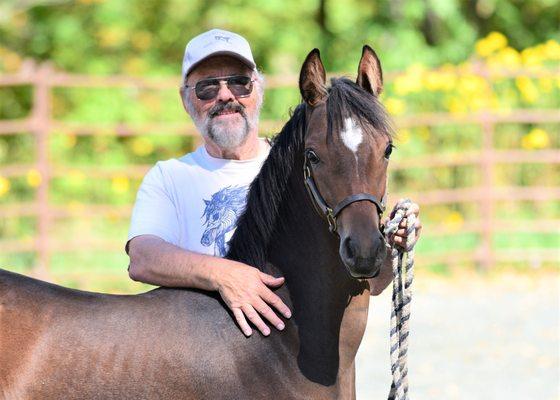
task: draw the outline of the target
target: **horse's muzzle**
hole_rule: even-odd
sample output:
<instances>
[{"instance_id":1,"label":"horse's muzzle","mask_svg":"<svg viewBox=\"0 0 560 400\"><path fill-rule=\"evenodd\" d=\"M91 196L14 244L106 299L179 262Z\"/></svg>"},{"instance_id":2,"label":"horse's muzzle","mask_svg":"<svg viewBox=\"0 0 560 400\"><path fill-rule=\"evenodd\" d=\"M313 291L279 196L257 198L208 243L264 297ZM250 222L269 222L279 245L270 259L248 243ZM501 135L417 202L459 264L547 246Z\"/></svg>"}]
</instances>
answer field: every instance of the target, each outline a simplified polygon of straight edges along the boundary
<instances>
[{"instance_id":1,"label":"horse's muzzle","mask_svg":"<svg viewBox=\"0 0 560 400\"><path fill-rule=\"evenodd\" d=\"M340 242L339 254L349 273L352 277L357 279L370 278L377 276L387 255L387 250L384 239L380 232L377 232L373 239L367 240L357 240L351 236L341 237Z\"/></svg>"}]
</instances>

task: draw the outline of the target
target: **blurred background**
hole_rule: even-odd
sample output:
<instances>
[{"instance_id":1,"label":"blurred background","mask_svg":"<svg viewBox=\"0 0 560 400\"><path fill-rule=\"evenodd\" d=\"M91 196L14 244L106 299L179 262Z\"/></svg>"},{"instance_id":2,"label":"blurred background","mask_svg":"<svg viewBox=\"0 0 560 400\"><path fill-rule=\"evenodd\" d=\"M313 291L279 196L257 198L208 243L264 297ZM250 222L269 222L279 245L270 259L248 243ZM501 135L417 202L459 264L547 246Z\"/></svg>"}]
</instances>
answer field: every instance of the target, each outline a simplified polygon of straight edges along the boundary
<instances>
[{"instance_id":1,"label":"blurred background","mask_svg":"<svg viewBox=\"0 0 560 400\"><path fill-rule=\"evenodd\" d=\"M127 278L128 259L124 250L131 207L143 175L156 161L181 156L201 142L178 97L183 49L190 38L214 26L239 32L250 41L256 61L268 80L261 120L261 135L276 134L299 101L297 78L302 61L312 48L319 47L328 72L354 78L363 43L371 45L381 58L385 79L383 99L399 130L390 168L390 205L403 195L420 203L424 230L417 248L418 314L412 318L411 377L419 377L413 392L418 398L513 399L558 399L558 276L560 240L560 4L554 0L347 0L229 0L78 0L5 0L0 3L0 267L76 288L115 293L134 293L149 288ZM371 323L358 364L358 398L381 398L386 389L371 380L372 373L388 378L388 348L371 334L386 336L380 321ZM459 342L449 346L453 368L429 368L447 364L425 357L452 336ZM465 341L460 342L457 319L475 333L461 331ZM477 372L488 379L461 379ZM450 373L448 385L435 381ZM472 353L472 339L477 338L478 352ZM379 317L389 325L388 313ZM494 360L484 372L484 361Z\"/></svg>"}]
</instances>

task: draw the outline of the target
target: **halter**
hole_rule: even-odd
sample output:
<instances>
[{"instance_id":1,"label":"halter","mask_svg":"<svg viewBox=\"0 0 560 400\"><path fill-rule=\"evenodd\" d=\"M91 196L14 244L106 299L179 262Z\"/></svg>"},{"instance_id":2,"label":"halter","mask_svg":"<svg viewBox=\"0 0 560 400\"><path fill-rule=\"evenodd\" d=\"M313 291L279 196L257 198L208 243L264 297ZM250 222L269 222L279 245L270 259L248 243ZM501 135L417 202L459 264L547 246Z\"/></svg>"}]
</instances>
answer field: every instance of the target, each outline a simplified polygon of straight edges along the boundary
<instances>
[{"instance_id":1,"label":"halter","mask_svg":"<svg viewBox=\"0 0 560 400\"><path fill-rule=\"evenodd\" d=\"M375 196L368 193L361 193L349 195L341 201L333 208L328 205L319 191L315 183L307 155L308 154L304 154L303 173L305 186L312 200L315 210L322 216L326 218L329 225L329 231L332 233L337 234L337 217L344 208L355 202L362 201L367 201L372 202L376 206L379 218L380 219L386 208L386 192L380 202Z\"/></svg>"}]
</instances>

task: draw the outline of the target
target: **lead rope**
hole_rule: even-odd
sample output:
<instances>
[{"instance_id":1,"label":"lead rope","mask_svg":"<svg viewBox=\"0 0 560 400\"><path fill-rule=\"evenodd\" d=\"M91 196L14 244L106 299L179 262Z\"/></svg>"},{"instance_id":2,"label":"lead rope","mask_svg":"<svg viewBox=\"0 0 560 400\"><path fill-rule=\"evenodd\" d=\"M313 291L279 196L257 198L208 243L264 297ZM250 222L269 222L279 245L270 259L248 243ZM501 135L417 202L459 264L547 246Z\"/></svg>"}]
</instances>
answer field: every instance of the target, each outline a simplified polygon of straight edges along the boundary
<instances>
[{"instance_id":1,"label":"lead rope","mask_svg":"<svg viewBox=\"0 0 560 400\"><path fill-rule=\"evenodd\" d=\"M390 351L392 382L388 400L408 400L408 372L407 359L409 328L411 294L411 287L413 279L415 230L416 216L413 214L407 217L407 240L405 249L399 248L395 245L391 248L393 275L393 287L390 338ZM405 216L408 209L412 203L409 199L405 199L397 204L394 217L386 223L385 231L386 235L394 234L398 229L400 223ZM404 284L403 283L403 271L402 266L405 253L406 257Z\"/></svg>"}]
</instances>

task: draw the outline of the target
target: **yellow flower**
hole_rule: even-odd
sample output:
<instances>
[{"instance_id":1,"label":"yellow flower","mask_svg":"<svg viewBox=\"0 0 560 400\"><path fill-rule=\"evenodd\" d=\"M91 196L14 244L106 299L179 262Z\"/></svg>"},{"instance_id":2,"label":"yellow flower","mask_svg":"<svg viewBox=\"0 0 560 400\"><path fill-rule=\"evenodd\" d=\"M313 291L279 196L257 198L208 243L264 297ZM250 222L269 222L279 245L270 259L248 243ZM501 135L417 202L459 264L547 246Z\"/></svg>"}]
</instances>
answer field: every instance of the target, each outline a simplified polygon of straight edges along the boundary
<instances>
[{"instance_id":1,"label":"yellow flower","mask_svg":"<svg viewBox=\"0 0 560 400\"><path fill-rule=\"evenodd\" d=\"M502 33L496 32L491 32L488 36L484 38L479 40L475 45L475 49L478 54L482 57L487 57L497 51L506 47L508 43L507 39Z\"/></svg>"},{"instance_id":2,"label":"yellow flower","mask_svg":"<svg viewBox=\"0 0 560 400\"><path fill-rule=\"evenodd\" d=\"M426 89L430 91L450 91L454 89L456 85L457 79L457 75L455 71L455 67L449 64L445 64L440 68L436 70L430 71L426 71L423 77L423 84Z\"/></svg>"},{"instance_id":3,"label":"yellow flower","mask_svg":"<svg viewBox=\"0 0 560 400\"><path fill-rule=\"evenodd\" d=\"M385 100L385 105L389 113L394 115L398 115L403 114L406 108L406 105L404 101L400 99L396 98L389 98Z\"/></svg>"},{"instance_id":4,"label":"yellow flower","mask_svg":"<svg viewBox=\"0 0 560 400\"><path fill-rule=\"evenodd\" d=\"M453 212L448 213L444 221L444 225L450 229L452 231L458 231L463 226L464 222L464 217L460 213L456 211L451 211Z\"/></svg>"},{"instance_id":5,"label":"yellow flower","mask_svg":"<svg viewBox=\"0 0 560 400\"><path fill-rule=\"evenodd\" d=\"M487 81L482 77L472 74L464 74L459 81L457 87L459 96L458 100L452 101L449 107L452 113L459 113L471 110L478 110L488 106L488 99L494 95Z\"/></svg>"},{"instance_id":6,"label":"yellow flower","mask_svg":"<svg viewBox=\"0 0 560 400\"><path fill-rule=\"evenodd\" d=\"M430 91L436 91L440 90L441 86L441 81L439 73L436 71L430 71L425 74L424 79L424 86Z\"/></svg>"},{"instance_id":7,"label":"yellow flower","mask_svg":"<svg viewBox=\"0 0 560 400\"><path fill-rule=\"evenodd\" d=\"M112 189L117 193L125 193L129 190L130 184L129 180L127 176L124 176L120 175L122 176L117 176L113 177L112 182Z\"/></svg>"},{"instance_id":8,"label":"yellow flower","mask_svg":"<svg viewBox=\"0 0 560 400\"><path fill-rule=\"evenodd\" d=\"M521 142L521 146L526 149L540 149L547 148L550 144L550 139L547 132L542 129L538 128L534 128L527 134L523 137Z\"/></svg>"},{"instance_id":9,"label":"yellow flower","mask_svg":"<svg viewBox=\"0 0 560 400\"><path fill-rule=\"evenodd\" d=\"M0 177L0 197L4 196L5 194L9 192L10 188L10 181L7 179L1 176Z\"/></svg>"},{"instance_id":10,"label":"yellow flower","mask_svg":"<svg viewBox=\"0 0 560 400\"><path fill-rule=\"evenodd\" d=\"M530 47L525 49L521 51L521 58L524 65L529 67L534 66L541 66L543 62L544 61L541 53L534 47Z\"/></svg>"},{"instance_id":11,"label":"yellow flower","mask_svg":"<svg viewBox=\"0 0 560 400\"><path fill-rule=\"evenodd\" d=\"M560 60L560 43L559 43L552 39L551 39L544 43L544 51L546 55L546 57L550 60Z\"/></svg>"},{"instance_id":12,"label":"yellow flower","mask_svg":"<svg viewBox=\"0 0 560 400\"><path fill-rule=\"evenodd\" d=\"M398 143L403 145L408 143L411 139L411 133L409 129L403 129L398 132Z\"/></svg>"},{"instance_id":13,"label":"yellow flower","mask_svg":"<svg viewBox=\"0 0 560 400\"><path fill-rule=\"evenodd\" d=\"M136 155L141 156L145 156L152 153L153 149L153 145L152 142L145 138L140 137L136 137L132 142L132 150Z\"/></svg>"},{"instance_id":14,"label":"yellow flower","mask_svg":"<svg viewBox=\"0 0 560 400\"><path fill-rule=\"evenodd\" d=\"M26 179L29 186L34 188L39 187L42 181L42 177L39 171L35 169L30 169L27 173Z\"/></svg>"},{"instance_id":15,"label":"yellow flower","mask_svg":"<svg viewBox=\"0 0 560 400\"><path fill-rule=\"evenodd\" d=\"M468 110L465 106L465 102L460 99L461 98L456 97L452 97L444 100L444 104L446 108L450 111L451 114L460 114L464 113Z\"/></svg>"},{"instance_id":16,"label":"yellow flower","mask_svg":"<svg viewBox=\"0 0 560 400\"><path fill-rule=\"evenodd\" d=\"M516 85L525 101L530 103L534 103L537 99L539 94L538 90L535 85L530 78L522 76L515 79Z\"/></svg>"},{"instance_id":17,"label":"yellow flower","mask_svg":"<svg viewBox=\"0 0 560 400\"><path fill-rule=\"evenodd\" d=\"M513 48L508 46L501 50L497 54L498 58L503 65L508 68L519 66L521 63L521 55Z\"/></svg>"},{"instance_id":18,"label":"yellow flower","mask_svg":"<svg viewBox=\"0 0 560 400\"><path fill-rule=\"evenodd\" d=\"M409 67L405 73L395 78L395 93L398 95L407 95L405 94L420 92L422 89L422 76L424 73L425 69L422 65L418 64L414 64Z\"/></svg>"}]
</instances>

